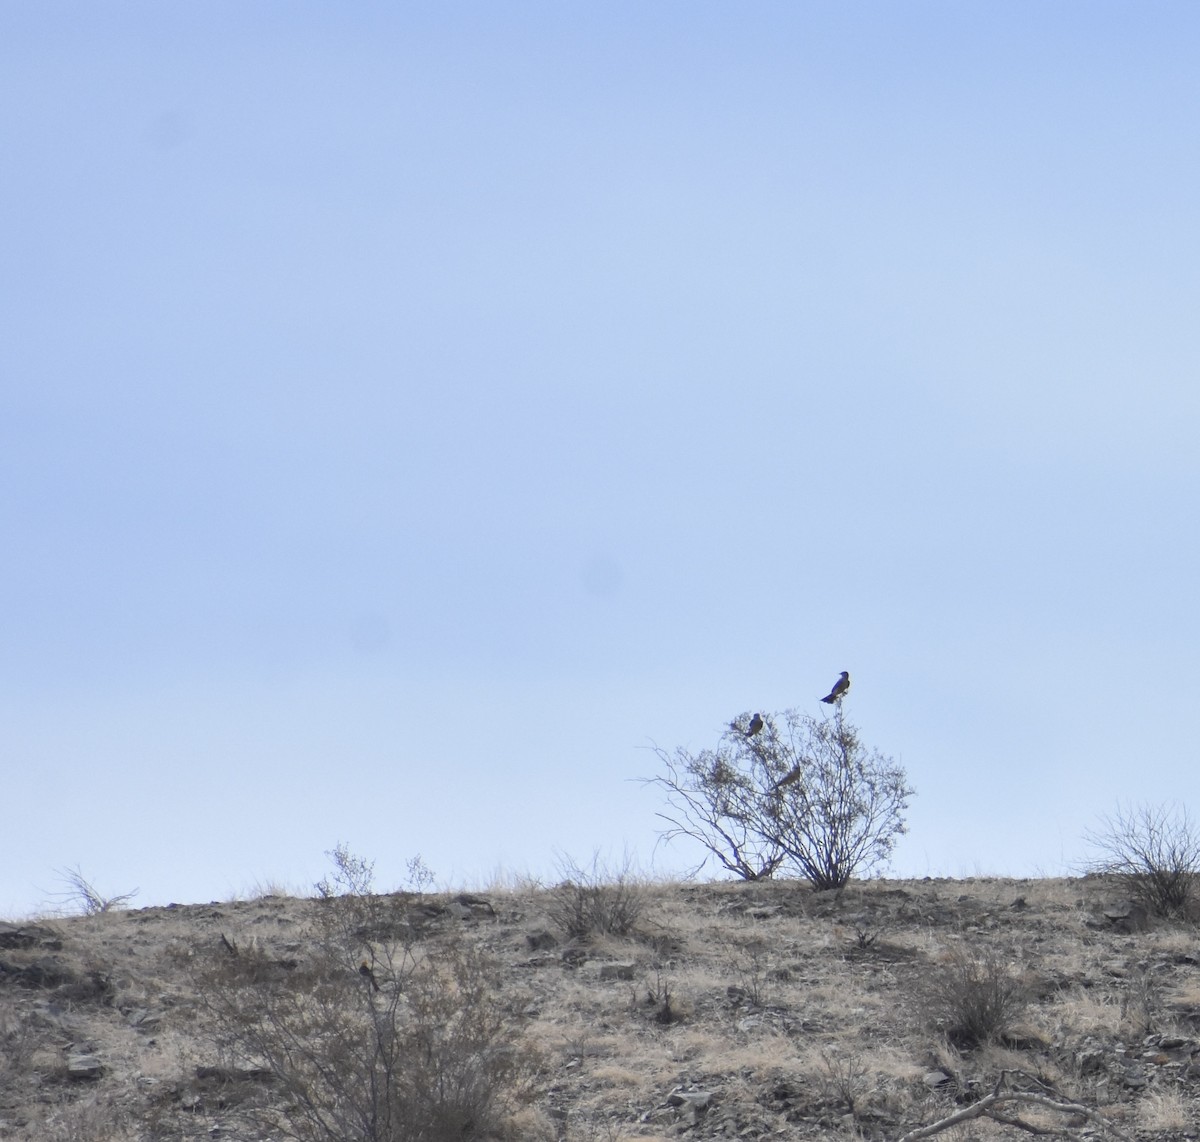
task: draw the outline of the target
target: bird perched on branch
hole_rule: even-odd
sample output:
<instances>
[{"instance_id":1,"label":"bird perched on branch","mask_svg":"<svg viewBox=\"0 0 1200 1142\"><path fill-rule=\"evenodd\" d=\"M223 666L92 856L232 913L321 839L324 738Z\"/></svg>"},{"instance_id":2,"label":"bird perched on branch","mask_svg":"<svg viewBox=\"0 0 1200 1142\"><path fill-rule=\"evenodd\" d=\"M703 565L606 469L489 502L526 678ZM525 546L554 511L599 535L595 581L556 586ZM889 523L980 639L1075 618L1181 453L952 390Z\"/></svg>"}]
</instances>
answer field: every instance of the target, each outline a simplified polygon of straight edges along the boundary
<instances>
[{"instance_id":1,"label":"bird perched on branch","mask_svg":"<svg viewBox=\"0 0 1200 1142\"><path fill-rule=\"evenodd\" d=\"M839 679L835 682L829 694L821 699L822 702L832 704L840 700L848 690L850 686L849 672L843 671L840 675Z\"/></svg>"},{"instance_id":2,"label":"bird perched on branch","mask_svg":"<svg viewBox=\"0 0 1200 1142\"><path fill-rule=\"evenodd\" d=\"M755 713L750 721L746 737L752 737L757 734L763 729L764 721L759 713Z\"/></svg>"},{"instance_id":3,"label":"bird perched on branch","mask_svg":"<svg viewBox=\"0 0 1200 1142\"><path fill-rule=\"evenodd\" d=\"M364 959L358 969L359 973L370 985L373 991L379 991L380 987L373 971L369 963Z\"/></svg>"},{"instance_id":4,"label":"bird perched on branch","mask_svg":"<svg viewBox=\"0 0 1200 1142\"><path fill-rule=\"evenodd\" d=\"M773 786L775 790L781 789L793 784L803 776L804 769L803 765L797 765L792 769Z\"/></svg>"}]
</instances>

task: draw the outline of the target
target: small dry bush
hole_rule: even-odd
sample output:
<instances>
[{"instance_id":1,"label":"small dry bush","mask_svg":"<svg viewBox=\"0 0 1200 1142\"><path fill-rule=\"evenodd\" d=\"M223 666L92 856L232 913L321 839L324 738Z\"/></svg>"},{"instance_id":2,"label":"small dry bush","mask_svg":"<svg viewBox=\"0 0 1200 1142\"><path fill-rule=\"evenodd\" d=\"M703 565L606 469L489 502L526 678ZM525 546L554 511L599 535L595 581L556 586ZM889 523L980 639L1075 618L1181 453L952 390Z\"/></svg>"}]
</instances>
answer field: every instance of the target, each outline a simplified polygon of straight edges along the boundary
<instances>
[{"instance_id":1,"label":"small dry bush","mask_svg":"<svg viewBox=\"0 0 1200 1142\"><path fill-rule=\"evenodd\" d=\"M821 1056L821 1067L819 1078L828 1100L855 1115L860 1112L871 1090L868 1071L859 1054L824 1051Z\"/></svg>"},{"instance_id":2,"label":"small dry bush","mask_svg":"<svg viewBox=\"0 0 1200 1142\"><path fill-rule=\"evenodd\" d=\"M1086 839L1098 855L1084 866L1087 872L1116 876L1124 883L1131 896L1155 916L1167 918L1195 919L1198 911L1197 897L1200 886L1200 833L1185 809L1168 806L1138 805L1118 808L1114 814L1104 817L1099 828L1086 834Z\"/></svg>"},{"instance_id":3,"label":"small dry bush","mask_svg":"<svg viewBox=\"0 0 1200 1142\"><path fill-rule=\"evenodd\" d=\"M59 878L66 887L63 891L53 894L65 910L76 911L89 916L102 914L125 908L140 890L135 888L127 892L110 896L104 894L93 885L77 867L58 870Z\"/></svg>"},{"instance_id":4,"label":"small dry bush","mask_svg":"<svg viewBox=\"0 0 1200 1142\"><path fill-rule=\"evenodd\" d=\"M922 996L929 1021L941 1028L954 1046L967 1049L1001 1040L1026 1008L1027 998L1023 985L1011 973L1003 959L992 948L976 952L960 947L949 951L931 972Z\"/></svg>"},{"instance_id":5,"label":"small dry bush","mask_svg":"<svg viewBox=\"0 0 1200 1142\"><path fill-rule=\"evenodd\" d=\"M214 944L196 967L196 989L215 1028L214 1039L236 1065L269 1073L272 1097L242 1109L257 1125L303 1142L460 1142L503 1135L508 1117L530 1088L536 1060L503 1007L497 970L474 946L459 938L417 941L394 900L369 893L370 866L335 849L336 877L320 886L315 937L303 959L281 959L259 944L241 948L235 939Z\"/></svg>"},{"instance_id":6,"label":"small dry bush","mask_svg":"<svg viewBox=\"0 0 1200 1142\"><path fill-rule=\"evenodd\" d=\"M597 855L589 868L583 868L568 857L559 862L563 880L549 891L548 911L551 922L569 939L584 939L598 935L630 936L634 933L645 912L647 897L645 885L634 872L628 859L615 873L605 867Z\"/></svg>"}]
</instances>

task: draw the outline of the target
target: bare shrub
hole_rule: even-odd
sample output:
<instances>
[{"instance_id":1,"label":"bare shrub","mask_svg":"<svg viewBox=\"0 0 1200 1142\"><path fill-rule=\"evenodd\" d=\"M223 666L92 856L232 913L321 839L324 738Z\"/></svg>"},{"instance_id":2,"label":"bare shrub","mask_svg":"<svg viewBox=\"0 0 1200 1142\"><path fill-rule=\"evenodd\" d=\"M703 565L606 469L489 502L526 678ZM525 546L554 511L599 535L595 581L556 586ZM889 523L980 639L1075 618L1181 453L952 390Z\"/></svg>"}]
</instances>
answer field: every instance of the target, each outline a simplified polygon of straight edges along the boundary
<instances>
[{"instance_id":1,"label":"bare shrub","mask_svg":"<svg viewBox=\"0 0 1200 1142\"><path fill-rule=\"evenodd\" d=\"M842 1054L824 1050L821 1054L821 1073L819 1077L827 1098L835 1104L844 1107L851 1115L858 1116L870 1091L868 1071L860 1057L854 1053Z\"/></svg>"},{"instance_id":2,"label":"bare shrub","mask_svg":"<svg viewBox=\"0 0 1200 1142\"><path fill-rule=\"evenodd\" d=\"M236 1064L269 1072L277 1095L269 1104L243 1108L259 1125L304 1142L454 1142L495 1136L531 1079L534 1057L501 1007L496 969L473 947L454 938L425 950L401 921L399 905L369 893L371 866L340 846L331 854L336 868L315 903L318 926L303 959L280 959L257 943L242 949L232 939L213 944L196 968L197 993L214 1022L216 1041Z\"/></svg>"},{"instance_id":3,"label":"bare shrub","mask_svg":"<svg viewBox=\"0 0 1200 1142\"><path fill-rule=\"evenodd\" d=\"M596 935L608 934L622 937L633 934L645 911L646 901L645 886L634 871L629 857L615 872L604 866L597 854L593 856L590 868L583 868L570 857L560 858L559 869L563 879L549 891L548 911L551 921L570 939L583 939Z\"/></svg>"},{"instance_id":4,"label":"bare shrub","mask_svg":"<svg viewBox=\"0 0 1200 1142\"><path fill-rule=\"evenodd\" d=\"M854 874L866 873L887 861L905 828L904 811L913 792L900 765L863 745L855 727L845 720L840 702L831 715L819 718L789 710L779 715L762 715L762 728L751 734L749 714L735 718L715 749L692 755L681 749L672 754L656 747L655 752L667 772L645 780L666 791L668 811L657 814L670 825L660 836L666 842L683 836L698 842L727 870L747 880L767 879L780 870L806 878L818 889L842 888Z\"/></svg>"},{"instance_id":5,"label":"bare shrub","mask_svg":"<svg viewBox=\"0 0 1200 1142\"><path fill-rule=\"evenodd\" d=\"M958 1048L971 1048L1000 1040L1027 1007L1027 997L1023 985L1011 973L1004 959L991 948L975 953L963 948L953 948L931 972L922 996L929 1021L943 1030L950 1042Z\"/></svg>"},{"instance_id":6,"label":"bare shrub","mask_svg":"<svg viewBox=\"0 0 1200 1142\"><path fill-rule=\"evenodd\" d=\"M645 990L644 1007L650 1012L654 1021L662 1026L684 1021L690 1014L690 1004L681 1001L675 989L674 981L656 968L653 981ZM638 991L636 987L631 990L631 1008L636 1008Z\"/></svg>"},{"instance_id":7,"label":"bare shrub","mask_svg":"<svg viewBox=\"0 0 1200 1142\"><path fill-rule=\"evenodd\" d=\"M330 899L340 896L347 896L365 899L372 894L374 877L374 862L353 853L345 842L340 842L325 853L333 865L333 870L314 886L321 899Z\"/></svg>"},{"instance_id":8,"label":"bare shrub","mask_svg":"<svg viewBox=\"0 0 1200 1142\"><path fill-rule=\"evenodd\" d=\"M855 943L853 948L859 952L866 952L875 947L883 929L873 924L869 921L859 921L854 924Z\"/></svg>"},{"instance_id":9,"label":"bare shrub","mask_svg":"<svg viewBox=\"0 0 1200 1142\"><path fill-rule=\"evenodd\" d=\"M1100 828L1085 833L1085 839L1096 851L1096 857L1085 864L1085 871L1120 877L1131 896L1155 916L1167 918L1194 918L1197 914L1197 887L1200 870L1200 833L1183 807L1143 805L1120 807L1111 815L1102 818Z\"/></svg>"},{"instance_id":10,"label":"bare shrub","mask_svg":"<svg viewBox=\"0 0 1200 1142\"><path fill-rule=\"evenodd\" d=\"M699 842L725 870L749 882L771 878L787 857L778 840L763 835L753 826L757 815L751 808L763 793L763 781L755 781L755 771L740 764L745 759L739 748L746 733L734 724L717 748L693 755L680 748L673 753L653 747L665 772L644 781L665 790L669 810L656 814L670 826L659 834L666 843L682 836Z\"/></svg>"},{"instance_id":11,"label":"bare shrub","mask_svg":"<svg viewBox=\"0 0 1200 1142\"><path fill-rule=\"evenodd\" d=\"M406 863L406 881L414 891L420 894L432 891L436 879L433 873L425 863L421 856L417 854Z\"/></svg>"},{"instance_id":12,"label":"bare shrub","mask_svg":"<svg viewBox=\"0 0 1200 1142\"><path fill-rule=\"evenodd\" d=\"M86 915L95 915L123 908L139 893L137 888L128 892L111 896L105 896L84 876L78 866L75 867L58 870L60 880L66 887L64 891L54 894L55 899L61 901L66 908L80 912Z\"/></svg>"},{"instance_id":13,"label":"bare shrub","mask_svg":"<svg viewBox=\"0 0 1200 1142\"><path fill-rule=\"evenodd\" d=\"M756 938L748 940L730 941L728 945L732 968L740 981L736 991L730 991L731 996L743 993L746 1000L754 1006L766 1006L769 1000L769 973L771 960L770 949L766 941Z\"/></svg>"}]
</instances>

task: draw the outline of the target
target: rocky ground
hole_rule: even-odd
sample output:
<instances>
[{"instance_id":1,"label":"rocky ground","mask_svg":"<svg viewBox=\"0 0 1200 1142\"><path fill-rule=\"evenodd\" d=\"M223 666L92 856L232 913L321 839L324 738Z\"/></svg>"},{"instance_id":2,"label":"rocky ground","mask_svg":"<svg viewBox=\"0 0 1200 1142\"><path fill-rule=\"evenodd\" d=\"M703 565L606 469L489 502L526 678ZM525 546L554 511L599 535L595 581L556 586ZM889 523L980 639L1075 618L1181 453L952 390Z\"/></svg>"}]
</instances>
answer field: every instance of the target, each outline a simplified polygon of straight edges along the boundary
<instances>
[{"instance_id":1,"label":"rocky ground","mask_svg":"<svg viewBox=\"0 0 1200 1142\"><path fill-rule=\"evenodd\" d=\"M1026 1091L1034 1100L1006 1105L1007 1122L977 1116L938 1135L963 1140L1028 1136L1030 1128L1078 1138L1200 1139L1200 941L1195 927L1147 920L1113 881L1073 880L870 881L820 895L794 883L623 884L608 904L614 932L573 933L585 911L579 886L466 895L409 895L387 898L398 927L362 932L361 1002L380 1012L399 986L382 976L398 939L418 958L467 947L486 961L511 1052L520 1052L524 1077L504 1105L507 1137L537 1140L848 1138L891 1140L982 1103L997 1091ZM267 895L259 899L0 924L0 1138L39 1140L264 1139L288 1136L262 1113L295 1100L269 1060L229 1051L197 964L227 961L258 985L296 1001L321 991L328 968L311 964L328 902ZM1049 1103L1081 1106L1067 1114Z\"/></svg>"}]
</instances>

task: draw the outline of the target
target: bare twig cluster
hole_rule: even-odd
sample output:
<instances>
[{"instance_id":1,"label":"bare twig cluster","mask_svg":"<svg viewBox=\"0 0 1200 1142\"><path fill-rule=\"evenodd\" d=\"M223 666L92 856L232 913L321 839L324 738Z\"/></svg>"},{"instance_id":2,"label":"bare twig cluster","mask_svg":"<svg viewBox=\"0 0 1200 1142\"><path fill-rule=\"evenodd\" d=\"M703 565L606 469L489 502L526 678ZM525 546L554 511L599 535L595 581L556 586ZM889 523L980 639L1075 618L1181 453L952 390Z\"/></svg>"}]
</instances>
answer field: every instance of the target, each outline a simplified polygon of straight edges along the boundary
<instances>
[{"instance_id":1,"label":"bare twig cluster","mask_svg":"<svg viewBox=\"0 0 1200 1142\"><path fill-rule=\"evenodd\" d=\"M1104 817L1099 828L1086 834L1086 838L1098 855L1084 866L1090 872L1118 876L1126 882L1130 894L1154 916L1190 918L1196 910L1197 890L1200 885L1200 833L1185 809L1170 806L1139 805L1121 806L1110 816Z\"/></svg>"},{"instance_id":2,"label":"bare twig cluster","mask_svg":"<svg viewBox=\"0 0 1200 1142\"><path fill-rule=\"evenodd\" d=\"M95 915L124 908L140 891L136 888L127 892L106 897L85 877L78 866L75 867L59 870L59 878L66 887L64 891L55 894L56 899L60 900L68 907L87 915Z\"/></svg>"},{"instance_id":3,"label":"bare twig cluster","mask_svg":"<svg viewBox=\"0 0 1200 1142\"><path fill-rule=\"evenodd\" d=\"M627 936L633 933L644 913L646 894L645 887L628 858L615 870L607 868L596 853L589 867L582 867L572 858L564 855L559 863L562 880L549 891L549 917L568 939L582 939L597 935Z\"/></svg>"}]
</instances>

